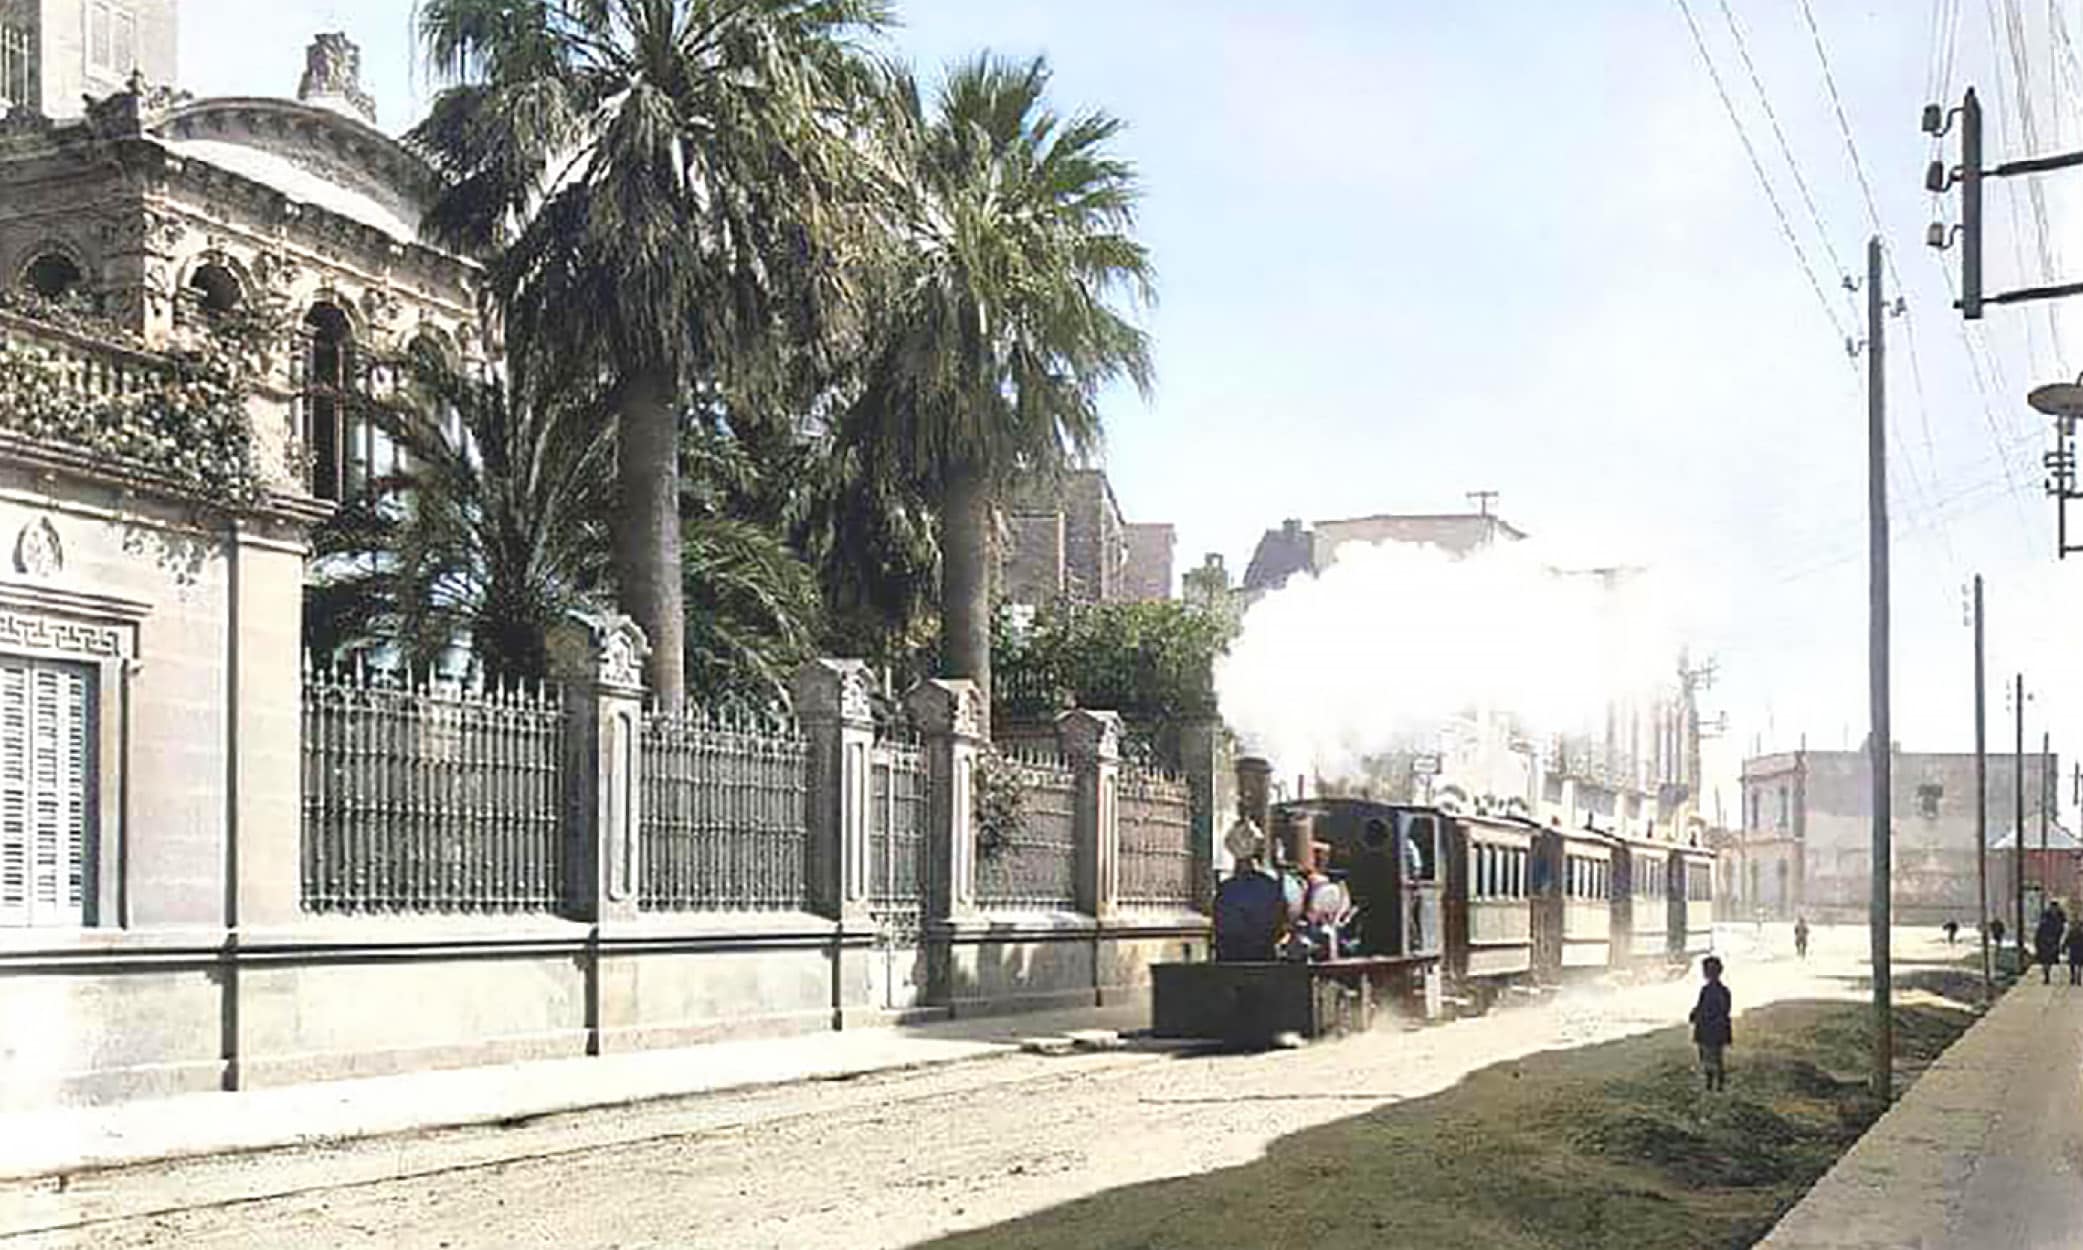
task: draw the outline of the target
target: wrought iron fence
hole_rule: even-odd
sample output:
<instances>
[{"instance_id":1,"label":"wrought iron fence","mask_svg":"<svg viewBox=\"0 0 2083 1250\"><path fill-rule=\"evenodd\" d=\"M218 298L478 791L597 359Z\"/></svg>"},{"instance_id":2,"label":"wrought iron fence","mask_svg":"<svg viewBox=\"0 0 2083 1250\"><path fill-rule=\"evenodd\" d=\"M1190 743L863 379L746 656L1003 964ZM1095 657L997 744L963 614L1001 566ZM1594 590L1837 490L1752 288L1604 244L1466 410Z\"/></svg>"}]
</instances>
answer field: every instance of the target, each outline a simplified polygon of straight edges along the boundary
<instances>
[{"instance_id":1,"label":"wrought iron fence","mask_svg":"<svg viewBox=\"0 0 2083 1250\"><path fill-rule=\"evenodd\" d=\"M1118 901L1124 905L1157 905L1189 907L1194 903L1196 878L1192 842L1192 805L1189 787L1181 780L1153 770L1124 766L1118 776L1117 806L1118 830Z\"/></svg>"},{"instance_id":2,"label":"wrought iron fence","mask_svg":"<svg viewBox=\"0 0 2083 1250\"><path fill-rule=\"evenodd\" d=\"M924 755L916 740L899 732L878 740L871 755L871 808L869 816L869 909L881 927L899 934L915 934L922 914L928 878L929 779Z\"/></svg>"},{"instance_id":3,"label":"wrought iron fence","mask_svg":"<svg viewBox=\"0 0 2083 1250\"><path fill-rule=\"evenodd\" d=\"M303 824L302 833L302 896L304 908L320 913L554 911L564 900L562 756L563 713L556 689L535 684L490 688L364 669L340 670L307 666L302 692Z\"/></svg>"},{"instance_id":4,"label":"wrought iron fence","mask_svg":"<svg viewBox=\"0 0 2083 1250\"><path fill-rule=\"evenodd\" d=\"M642 790L640 816L641 861L639 906L646 910L799 910L808 907L806 777L806 742L794 721L777 713L691 710L678 714L651 712L644 719L640 765Z\"/></svg>"},{"instance_id":5,"label":"wrought iron fence","mask_svg":"<svg viewBox=\"0 0 2083 1250\"><path fill-rule=\"evenodd\" d=\"M1002 766L1011 770L1021 793L1019 818L1013 827L992 837L980 837L977 860L977 894L985 907L1076 908L1076 850L1074 826L1075 774L1069 763L1054 753L1040 750L1000 748Z\"/></svg>"}]
</instances>

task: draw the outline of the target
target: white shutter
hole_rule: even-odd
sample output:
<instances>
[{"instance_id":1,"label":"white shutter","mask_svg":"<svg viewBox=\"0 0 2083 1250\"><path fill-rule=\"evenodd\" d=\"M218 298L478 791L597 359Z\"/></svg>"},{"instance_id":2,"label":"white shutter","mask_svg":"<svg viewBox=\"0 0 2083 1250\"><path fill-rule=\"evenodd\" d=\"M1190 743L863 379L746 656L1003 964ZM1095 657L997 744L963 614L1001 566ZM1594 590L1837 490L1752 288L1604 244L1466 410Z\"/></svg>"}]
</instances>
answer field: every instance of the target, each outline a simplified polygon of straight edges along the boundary
<instances>
[{"instance_id":1,"label":"white shutter","mask_svg":"<svg viewBox=\"0 0 2083 1250\"><path fill-rule=\"evenodd\" d=\"M19 926L29 924L30 883L29 786L27 767L29 753L28 662L0 656L0 925Z\"/></svg>"},{"instance_id":2,"label":"white shutter","mask_svg":"<svg viewBox=\"0 0 2083 1250\"><path fill-rule=\"evenodd\" d=\"M0 925L75 926L84 923L88 857L94 824L89 780L93 770L91 678L80 666L0 656Z\"/></svg>"}]
</instances>

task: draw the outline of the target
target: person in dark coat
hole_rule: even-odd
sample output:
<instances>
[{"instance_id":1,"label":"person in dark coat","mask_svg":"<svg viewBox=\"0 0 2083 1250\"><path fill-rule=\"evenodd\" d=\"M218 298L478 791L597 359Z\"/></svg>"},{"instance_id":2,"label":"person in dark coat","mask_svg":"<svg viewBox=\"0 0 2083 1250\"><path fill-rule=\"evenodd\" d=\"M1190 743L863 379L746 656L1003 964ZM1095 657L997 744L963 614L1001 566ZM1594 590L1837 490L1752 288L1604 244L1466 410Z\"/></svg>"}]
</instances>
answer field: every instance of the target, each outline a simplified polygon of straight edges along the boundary
<instances>
[{"instance_id":1,"label":"person in dark coat","mask_svg":"<svg viewBox=\"0 0 2083 1250\"><path fill-rule=\"evenodd\" d=\"M1949 946L1954 946L1959 926L1956 921L1948 918L1943 927L1947 942Z\"/></svg>"},{"instance_id":2,"label":"person in dark coat","mask_svg":"<svg viewBox=\"0 0 2083 1250\"><path fill-rule=\"evenodd\" d=\"M2070 924L2064 943L2064 947L2069 969L2069 984L2075 985L2083 984L2083 924Z\"/></svg>"},{"instance_id":3,"label":"person in dark coat","mask_svg":"<svg viewBox=\"0 0 2083 1250\"><path fill-rule=\"evenodd\" d=\"M1709 955L1701 965L1705 980L1696 1003L1689 1016L1693 1038L1697 1045L1707 1090L1712 1091L1727 1088L1723 1053L1732 1040L1730 991L1720 982L1724 964L1718 957Z\"/></svg>"},{"instance_id":4,"label":"person in dark coat","mask_svg":"<svg viewBox=\"0 0 2083 1250\"><path fill-rule=\"evenodd\" d=\"M2035 954L2043 974L2043 984L2051 983L2051 968L2059 957L2065 928L2065 921L2058 904L2043 909L2034 936Z\"/></svg>"},{"instance_id":5,"label":"person in dark coat","mask_svg":"<svg viewBox=\"0 0 2083 1250\"><path fill-rule=\"evenodd\" d=\"M1807 954L1810 930L1804 915L1798 918L1793 932L1797 956L1805 960Z\"/></svg>"}]
</instances>

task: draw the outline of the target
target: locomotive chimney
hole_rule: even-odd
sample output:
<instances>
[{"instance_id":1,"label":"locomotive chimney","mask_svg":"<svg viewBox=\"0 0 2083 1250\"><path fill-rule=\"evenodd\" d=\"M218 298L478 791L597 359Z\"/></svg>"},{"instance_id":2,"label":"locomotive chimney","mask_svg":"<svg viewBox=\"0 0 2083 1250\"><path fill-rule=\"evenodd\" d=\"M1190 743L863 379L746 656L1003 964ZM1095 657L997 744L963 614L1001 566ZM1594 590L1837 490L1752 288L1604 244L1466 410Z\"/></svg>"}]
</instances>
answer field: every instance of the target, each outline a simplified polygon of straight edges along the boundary
<instances>
[{"instance_id":1,"label":"locomotive chimney","mask_svg":"<svg viewBox=\"0 0 2083 1250\"><path fill-rule=\"evenodd\" d=\"M1265 835L1270 836L1270 795L1272 768L1269 760L1256 756L1240 756L1236 762L1238 816L1250 821Z\"/></svg>"}]
</instances>

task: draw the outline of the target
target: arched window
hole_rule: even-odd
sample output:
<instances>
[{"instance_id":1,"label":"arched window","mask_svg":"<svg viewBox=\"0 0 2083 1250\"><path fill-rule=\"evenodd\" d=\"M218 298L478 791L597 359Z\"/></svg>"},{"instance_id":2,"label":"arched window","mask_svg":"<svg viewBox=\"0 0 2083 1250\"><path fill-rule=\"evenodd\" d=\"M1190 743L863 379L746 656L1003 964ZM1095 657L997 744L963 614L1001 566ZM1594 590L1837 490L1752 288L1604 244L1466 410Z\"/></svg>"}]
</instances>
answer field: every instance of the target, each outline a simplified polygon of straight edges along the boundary
<instances>
[{"instance_id":1,"label":"arched window","mask_svg":"<svg viewBox=\"0 0 2083 1250\"><path fill-rule=\"evenodd\" d=\"M366 478L367 458L356 454L355 445L366 440L356 437L361 422L351 420L347 401L354 375L352 329L345 315L336 305L321 303L313 306L304 320L304 416L302 433L310 462L310 490L314 497L335 501L345 500Z\"/></svg>"},{"instance_id":2,"label":"arched window","mask_svg":"<svg viewBox=\"0 0 2083 1250\"><path fill-rule=\"evenodd\" d=\"M188 280L185 293L186 298L207 317L219 317L236 309L242 300L242 289L239 280L226 266L212 262L202 264L195 269Z\"/></svg>"},{"instance_id":3,"label":"arched window","mask_svg":"<svg viewBox=\"0 0 2083 1250\"><path fill-rule=\"evenodd\" d=\"M54 251L41 254L32 261L24 272L25 283L32 291L46 298L57 299L78 291L82 285L84 276L78 264L63 253Z\"/></svg>"}]
</instances>

